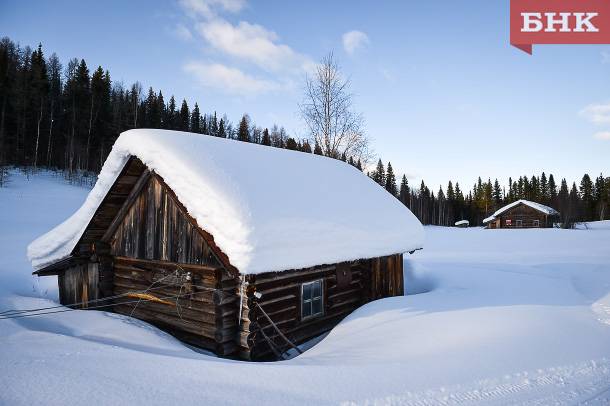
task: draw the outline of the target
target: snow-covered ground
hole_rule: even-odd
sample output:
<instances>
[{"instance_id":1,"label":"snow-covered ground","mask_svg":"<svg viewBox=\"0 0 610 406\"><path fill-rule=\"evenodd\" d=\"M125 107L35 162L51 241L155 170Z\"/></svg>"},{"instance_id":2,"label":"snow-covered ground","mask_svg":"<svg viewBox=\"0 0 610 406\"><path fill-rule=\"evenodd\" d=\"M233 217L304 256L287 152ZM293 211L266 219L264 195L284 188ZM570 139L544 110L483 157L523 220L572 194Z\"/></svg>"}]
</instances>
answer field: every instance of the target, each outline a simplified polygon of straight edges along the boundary
<instances>
[{"instance_id":1,"label":"snow-covered ground","mask_svg":"<svg viewBox=\"0 0 610 406\"><path fill-rule=\"evenodd\" d=\"M426 227L426 247L406 260L406 283L411 295L372 302L352 314L312 349L289 361L272 363L252 363L224 360L198 353L149 325L127 317L97 311L77 311L39 317L0 321L0 404L18 405L123 404L230 404L242 403L283 404L369 404L460 405L469 404L514 405L582 404L603 405L610 404L610 224L596 223L587 230L493 230ZM50 306L57 295L54 278L33 279L25 254L26 245L37 236L63 220L83 202L88 190L62 183L55 174L43 173L27 179L15 171L7 188L0 188L0 310Z\"/></svg>"}]
</instances>

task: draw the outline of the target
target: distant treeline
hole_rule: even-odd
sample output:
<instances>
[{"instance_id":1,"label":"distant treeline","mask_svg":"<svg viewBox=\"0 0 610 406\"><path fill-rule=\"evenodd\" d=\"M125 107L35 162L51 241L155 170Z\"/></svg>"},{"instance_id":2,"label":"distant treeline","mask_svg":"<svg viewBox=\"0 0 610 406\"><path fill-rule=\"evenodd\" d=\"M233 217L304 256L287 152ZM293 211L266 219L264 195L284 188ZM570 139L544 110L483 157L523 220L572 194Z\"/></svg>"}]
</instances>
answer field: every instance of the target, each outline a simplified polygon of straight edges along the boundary
<instances>
[{"instance_id":1,"label":"distant treeline","mask_svg":"<svg viewBox=\"0 0 610 406\"><path fill-rule=\"evenodd\" d=\"M84 172L98 173L115 140L121 132L134 128L160 128L196 132L281 148L323 155L323 149L316 143L312 146L308 140L289 136L283 128L275 125L270 129L257 127L245 113L236 127L227 118L216 113L202 113L198 102L191 109L185 99L178 105L173 95L166 101L161 91L155 92L151 86L145 94L138 81L127 88L121 82L113 82L108 71L100 66L91 73L85 61L74 58L64 67L55 53L46 59L41 44L34 51L29 47L21 47L6 37L0 40L0 186L4 180L6 166L10 165L53 168L66 171L68 176ZM601 175L593 181L585 174L578 188L575 183L569 188L564 178L557 186L552 175L521 177L514 182L510 178L508 191L501 188L498 181L477 182L469 192L461 191L459 184L450 182L444 192L441 187L435 195L422 180L419 188L410 187L404 174L399 185L390 163L385 167L380 159L375 170L367 172L369 176L412 210L424 224L453 225L456 220L466 219L475 224L504 204L523 198L552 206L561 212L563 222L567 225L577 221L586 221L610 218L610 179ZM339 158L362 170L365 163L344 155Z\"/></svg>"},{"instance_id":2,"label":"distant treeline","mask_svg":"<svg viewBox=\"0 0 610 406\"><path fill-rule=\"evenodd\" d=\"M564 177L558 186L552 173L547 176L544 172L539 176L521 176L516 180L508 178L508 188L501 187L497 179L493 182L489 179L485 183L479 178L470 191L463 193L459 184L449 181L445 191L441 186L435 195L422 180L418 189L411 188L405 175L398 186L390 162L385 169L380 159L376 169L369 174L372 178L409 208L425 224L451 226L458 220L467 219L473 225L481 225L483 219L502 206L520 199L525 199L553 207L561 213L560 221L564 227L570 227L576 222L610 219L610 177L604 177L602 173L593 181L587 173L583 176L578 187L574 181L570 187Z\"/></svg>"},{"instance_id":3,"label":"distant treeline","mask_svg":"<svg viewBox=\"0 0 610 406\"><path fill-rule=\"evenodd\" d=\"M197 102L191 109L185 100L178 104L173 95L166 101L161 91L157 92L150 88L145 94L139 81L126 88L119 82L113 82L109 72L100 66L91 73L85 60L72 59L64 67L55 53L46 59L41 44L34 51L29 47L20 47L8 38L3 38L0 42L0 165L12 165L55 168L65 170L70 174L80 171L98 172L116 139L121 132L134 128L157 128L188 131L306 152L322 154L320 146L312 148L307 140L301 140L288 136L282 127L274 126L270 129L257 127L245 113L236 127L224 116L220 117L217 113L202 113ZM362 166L357 162L350 161L356 166Z\"/></svg>"}]
</instances>

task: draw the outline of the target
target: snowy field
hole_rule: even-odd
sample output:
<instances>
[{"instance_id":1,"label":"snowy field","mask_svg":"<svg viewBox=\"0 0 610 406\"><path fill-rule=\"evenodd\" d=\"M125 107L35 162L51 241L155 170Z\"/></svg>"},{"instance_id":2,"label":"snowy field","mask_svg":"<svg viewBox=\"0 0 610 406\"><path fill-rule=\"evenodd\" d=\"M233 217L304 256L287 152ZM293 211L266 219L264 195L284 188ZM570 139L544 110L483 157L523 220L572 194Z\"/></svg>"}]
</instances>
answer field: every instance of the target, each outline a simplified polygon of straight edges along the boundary
<instances>
[{"instance_id":1,"label":"snowy field","mask_svg":"<svg viewBox=\"0 0 610 406\"><path fill-rule=\"evenodd\" d=\"M40 317L0 320L0 405L134 404L299 404L528 405L577 404L606 405L610 403L610 221L579 230L493 230L426 227L425 249L406 258L406 289L415 294L372 302L352 314L319 343L296 359L273 363L252 363L224 360L198 353L149 325L127 317L97 311L76 311ZM45 172L27 180L22 174L13 171L8 187L0 189L0 309L48 307L58 297L55 278L33 279L25 251L28 242L62 221L83 203L88 190L63 183L57 176Z\"/></svg>"}]
</instances>

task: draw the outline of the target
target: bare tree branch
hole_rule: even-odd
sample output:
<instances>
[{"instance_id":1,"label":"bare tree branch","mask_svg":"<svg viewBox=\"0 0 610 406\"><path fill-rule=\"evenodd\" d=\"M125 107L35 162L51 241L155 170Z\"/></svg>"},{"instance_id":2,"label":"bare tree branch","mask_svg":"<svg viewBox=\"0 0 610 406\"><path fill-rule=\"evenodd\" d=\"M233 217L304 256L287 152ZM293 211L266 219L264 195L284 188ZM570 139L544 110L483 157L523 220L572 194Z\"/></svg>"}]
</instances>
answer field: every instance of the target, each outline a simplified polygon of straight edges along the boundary
<instances>
[{"instance_id":1,"label":"bare tree branch","mask_svg":"<svg viewBox=\"0 0 610 406\"><path fill-rule=\"evenodd\" d=\"M354 111L352 104L353 95L349 91L351 81L343 78L332 53L330 53L320 62L311 78L308 74L305 79L304 100L299 106L301 115L308 127L311 139L321 147L324 155L334 158L340 158L344 153L346 157L351 157L355 160L360 159L364 165L369 161L372 155L369 149L369 140L364 132L364 120L362 114Z\"/></svg>"}]
</instances>

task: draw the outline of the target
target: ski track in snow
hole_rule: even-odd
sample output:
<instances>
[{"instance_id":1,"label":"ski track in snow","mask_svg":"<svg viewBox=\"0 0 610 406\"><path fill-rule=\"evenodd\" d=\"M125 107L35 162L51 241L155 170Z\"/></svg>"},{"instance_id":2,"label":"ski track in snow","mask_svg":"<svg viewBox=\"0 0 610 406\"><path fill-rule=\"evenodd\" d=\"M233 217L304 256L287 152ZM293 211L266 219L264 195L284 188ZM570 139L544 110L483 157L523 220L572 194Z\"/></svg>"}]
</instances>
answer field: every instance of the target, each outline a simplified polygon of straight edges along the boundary
<instances>
[{"instance_id":1,"label":"ski track in snow","mask_svg":"<svg viewBox=\"0 0 610 406\"><path fill-rule=\"evenodd\" d=\"M400 395L388 396L380 398L343 402L343 406L362 405L394 405L427 406L508 405L541 406L557 404L608 405L610 401L610 360L604 358L597 361L591 361L584 364L550 368L533 372L523 372L497 379L480 380L469 385L458 385L450 387L442 387L419 392L406 392Z\"/></svg>"},{"instance_id":2,"label":"ski track in snow","mask_svg":"<svg viewBox=\"0 0 610 406\"><path fill-rule=\"evenodd\" d=\"M364 305L302 355L286 362L255 364L219 359L194 350L145 322L116 314L93 311L78 311L47 316L0 321L0 405L66 405L90 402L97 404L241 404L254 401L262 404L429 405L545 405L610 405L610 251L610 221L591 224L581 230L492 230L427 227L424 250L405 258L406 289L411 295L381 300ZM44 172L27 177L18 171L12 171L9 186L0 190L0 309L56 306L57 288L55 277L33 278L25 255L26 245L34 238L62 221L81 205L89 190L63 183L58 175Z\"/></svg>"}]
</instances>

